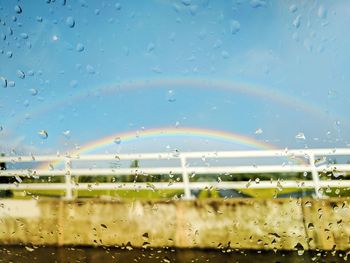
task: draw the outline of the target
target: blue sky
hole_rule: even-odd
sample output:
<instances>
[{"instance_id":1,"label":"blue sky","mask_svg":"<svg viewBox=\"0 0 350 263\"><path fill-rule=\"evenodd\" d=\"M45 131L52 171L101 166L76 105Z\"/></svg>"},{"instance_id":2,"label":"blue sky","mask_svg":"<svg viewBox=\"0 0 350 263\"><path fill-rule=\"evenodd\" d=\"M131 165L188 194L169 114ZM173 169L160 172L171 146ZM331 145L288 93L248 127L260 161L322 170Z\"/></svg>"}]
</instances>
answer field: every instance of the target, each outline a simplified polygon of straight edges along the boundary
<instances>
[{"instance_id":1,"label":"blue sky","mask_svg":"<svg viewBox=\"0 0 350 263\"><path fill-rule=\"evenodd\" d=\"M166 126L198 127L204 129L223 130L270 142L281 148L306 147L349 147L350 139L350 90L349 86L350 52L350 36L348 32L350 5L349 1L265 1L261 0L237 1L184 0L122 1L10 1L0 0L0 75L1 79L0 98L0 151L32 152L37 153L63 151L114 133ZM259 96L246 92L219 88L221 82L250 86L261 90ZM178 79L207 81L212 83L211 88L200 88L190 84L172 85ZM144 88L126 89L123 85L130 82L147 83ZM262 94L277 93L288 101L287 105ZM185 149L190 143L174 138L178 148ZM153 88L151 84L165 79L169 85ZM195 138L190 149L204 148ZM44 140L38 133L43 129L50 135ZM294 137L299 133L304 133L305 141ZM211 151L216 147L220 148L222 143L210 144ZM160 140L159 148L164 149L164 141ZM306 105L311 105L312 111L305 110ZM263 130L261 134L254 134L257 129ZM107 93L105 87L113 87ZM132 145L132 149L137 149L138 145Z\"/></svg>"}]
</instances>

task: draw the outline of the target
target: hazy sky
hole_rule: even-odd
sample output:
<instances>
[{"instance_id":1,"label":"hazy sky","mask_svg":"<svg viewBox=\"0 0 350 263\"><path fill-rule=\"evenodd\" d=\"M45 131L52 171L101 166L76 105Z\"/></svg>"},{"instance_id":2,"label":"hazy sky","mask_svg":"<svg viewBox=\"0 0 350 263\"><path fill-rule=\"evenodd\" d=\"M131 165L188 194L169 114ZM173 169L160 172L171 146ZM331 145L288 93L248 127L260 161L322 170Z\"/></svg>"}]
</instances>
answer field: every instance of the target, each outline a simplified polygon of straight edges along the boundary
<instances>
[{"instance_id":1,"label":"hazy sky","mask_svg":"<svg viewBox=\"0 0 350 263\"><path fill-rule=\"evenodd\" d=\"M216 0L84 1L62 0L14 1L0 0L0 151L32 152L36 153L64 151L113 134L165 127L212 129L235 133L261 141L267 141L278 147L349 147L350 139L350 66L349 1L266 1L260 0L238 1ZM184 150L208 149L213 150L234 148L233 144L207 139L205 143L197 138L177 138L142 140L142 135L134 142L121 142L117 150L150 151L175 147Z\"/></svg>"}]
</instances>

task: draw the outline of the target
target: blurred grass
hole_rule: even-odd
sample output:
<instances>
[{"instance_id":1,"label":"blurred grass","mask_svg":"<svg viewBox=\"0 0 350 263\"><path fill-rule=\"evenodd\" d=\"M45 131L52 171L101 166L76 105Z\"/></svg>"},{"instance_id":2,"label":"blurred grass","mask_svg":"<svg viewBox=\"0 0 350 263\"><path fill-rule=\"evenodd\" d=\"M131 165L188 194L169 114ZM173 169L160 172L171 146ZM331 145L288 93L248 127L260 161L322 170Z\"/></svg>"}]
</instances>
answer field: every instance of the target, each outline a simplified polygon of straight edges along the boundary
<instances>
[{"instance_id":1,"label":"blurred grass","mask_svg":"<svg viewBox=\"0 0 350 263\"><path fill-rule=\"evenodd\" d=\"M120 189L116 189L114 190L74 190L72 195L76 198L98 198L127 199L137 199L152 200L163 199L180 198L183 193L183 190L164 189L159 190L143 189L138 190ZM284 197L295 196L303 196L307 195L309 196L314 193L312 188L301 189L299 188L285 188L281 190L276 188L258 189L253 189L245 188L243 189L234 189L239 193L254 198L277 198ZM33 190L31 191L15 190L13 192L14 196L11 198L20 199L28 199L42 197L52 197L56 198L65 196L65 190ZM350 196L350 188L337 188L329 189L323 188L324 195L331 197L345 197ZM218 189L213 188L211 189L204 189L198 192L198 199L213 198L219 198L221 197Z\"/></svg>"},{"instance_id":2,"label":"blurred grass","mask_svg":"<svg viewBox=\"0 0 350 263\"><path fill-rule=\"evenodd\" d=\"M181 190L176 190L168 189L170 190L165 189L153 191L154 190L143 190L145 189L137 190L118 189L116 190L73 190L73 197L84 198L109 197L113 197L117 199L153 199L174 198L175 196L179 197L184 192ZM28 191L18 190L14 190L13 193L14 194L13 198L20 199L35 198L39 196L42 197L65 197L65 190L34 190Z\"/></svg>"}]
</instances>

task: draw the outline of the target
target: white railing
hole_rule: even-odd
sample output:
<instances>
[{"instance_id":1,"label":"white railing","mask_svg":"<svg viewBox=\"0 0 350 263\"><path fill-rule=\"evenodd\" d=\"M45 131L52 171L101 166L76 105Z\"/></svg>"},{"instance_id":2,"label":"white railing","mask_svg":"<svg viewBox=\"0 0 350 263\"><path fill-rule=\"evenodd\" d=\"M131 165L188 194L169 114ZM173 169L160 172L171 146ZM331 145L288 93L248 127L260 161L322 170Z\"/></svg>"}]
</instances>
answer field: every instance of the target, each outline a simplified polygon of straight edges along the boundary
<instances>
[{"instance_id":1,"label":"white railing","mask_svg":"<svg viewBox=\"0 0 350 263\"><path fill-rule=\"evenodd\" d=\"M64 169L50 169L40 168L0 170L0 176L17 177L21 182L21 177L61 176L65 176L65 183L23 183L19 182L6 184L0 184L0 190L65 190L67 200L73 198L73 190L90 189L110 190L121 189L183 189L185 199L192 199L191 190L215 187L220 189L265 188L314 188L316 197L322 198L321 188L350 187L350 181L342 176L332 180L320 180L319 172L350 172L350 164L334 164L322 163L318 165L316 160L331 156L331 158L345 156L350 161L350 149L310 149L276 150L238 151L204 152L162 153L153 153L109 155L55 156L16 156L0 157L0 163L49 163L64 163ZM306 172L312 174L312 180L285 180L281 178L276 181L253 181L191 182L189 176L192 172L199 176L205 174L239 174L289 173ZM161 174L182 174L182 182L157 182L147 183L143 182L121 183L76 183L72 182L72 176L118 176L132 174L154 175ZM165 167L121 168L73 168L72 163L87 161L115 161L135 160L152 160L156 161L173 159L179 161L179 166ZM189 166L187 161L199 158L212 159L224 159L231 160L239 158L245 158L249 165L207 166ZM273 164L255 165L255 160L266 158L279 158L286 157L297 161L291 164Z\"/></svg>"}]
</instances>

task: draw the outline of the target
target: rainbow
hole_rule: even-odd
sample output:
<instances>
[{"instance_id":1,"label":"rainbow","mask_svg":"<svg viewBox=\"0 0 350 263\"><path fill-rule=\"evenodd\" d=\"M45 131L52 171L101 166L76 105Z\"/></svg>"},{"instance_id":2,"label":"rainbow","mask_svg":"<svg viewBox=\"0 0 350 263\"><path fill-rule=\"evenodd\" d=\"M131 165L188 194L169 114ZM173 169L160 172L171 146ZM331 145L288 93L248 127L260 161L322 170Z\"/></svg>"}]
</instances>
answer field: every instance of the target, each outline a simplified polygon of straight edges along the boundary
<instances>
[{"instance_id":1,"label":"rainbow","mask_svg":"<svg viewBox=\"0 0 350 263\"><path fill-rule=\"evenodd\" d=\"M347 119L340 116L334 116L327 113L321 108L298 98L294 97L289 94L285 94L280 91L260 86L250 84L238 83L229 81L212 79L188 78L164 78L160 79L152 79L131 81L113 85L106 85L87 90L83 89L70 95L69 99L65 98L39 107L30 112L31 117L39 117L58 108L63 108L70 103L76 103L97 95L108 96L117 92L126 91L130 91L136 89L158 89L181 88L212 89L218 89L230 91L248 95L259 99L263 98L289 108L293 110L297 109L313 116L318 119L326 119L330 120L334 118L341 119L343 123L345 123L347 127L350 127L350 123ZM27 114L18 114L16 118L13 118L9 125L10 126L18 126L25 120L23 116Z\"/></svg>"},{"instance_id":2,"label":"rainbow","mask_svg":"<svg viewBox=\"0 0 350 263\"><path fill-rule=\"evenodd\" d=\"M234 144L238 146L242 146L247 149L259 149L263 150L268 149L276 149L273 145L249 137L234 133L221 130L208 129L188 127L164 127L160 128L156 128L139 131L129 131L110 135L90 142L82 146L77 150L71 152L70 155L77 155L93 153L106 147L121 143L122 144L142 139L159 138L197 138L215 141L221 141ZM46 163L39 166L38 169L47 169L48 164ZM57 166L62 163L58 161L50 165Z\"/></svg>"}]
</instances>

